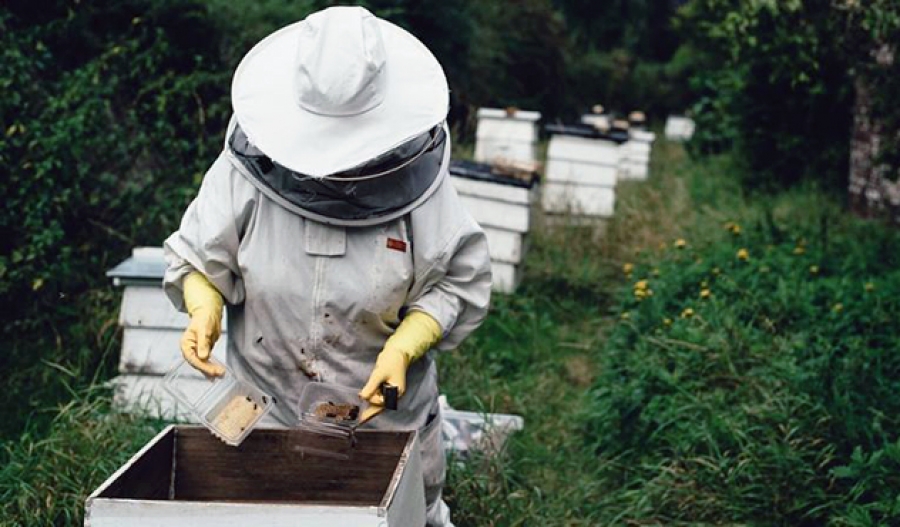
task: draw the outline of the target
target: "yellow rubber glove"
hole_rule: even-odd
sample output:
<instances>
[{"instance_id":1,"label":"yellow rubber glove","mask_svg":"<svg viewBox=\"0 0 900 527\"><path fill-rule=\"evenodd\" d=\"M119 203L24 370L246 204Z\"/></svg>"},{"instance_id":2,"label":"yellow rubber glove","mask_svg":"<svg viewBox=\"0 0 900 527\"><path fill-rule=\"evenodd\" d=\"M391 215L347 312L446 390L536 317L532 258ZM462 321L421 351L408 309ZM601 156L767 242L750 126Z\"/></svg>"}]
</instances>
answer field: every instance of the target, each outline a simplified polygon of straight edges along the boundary
<instances>
[{"instance_id":1,"label":"yellow rubber glove","mask_svg":"<svg viewBox=\"0 0 900 527\"><path fill-rule=\"evenodd\" d=\"M223 297L202 273L195 271L186 276L183 283L183 288L185 304L190 317L190 322L181 339L181 349L185 360L196 369L208 376L220 376L224 374L224 367L208 362L211 350L221 333Z\"/></svg>"},{"instance_id":2,"label":"yellow rubber glove","mask_svg":"<svg viewBox=\"0 0 900 527\"><path fill-rule=\"evenodd\" d=\"M394 333L386 342L383 349L378 355L375 366L367 383L359 393L360 397L370 403L360 418L359 423L364 423L379 413L384 409L384 401L379 387L384 383L397 387L399 396L403 397L406 387L406 373L410 364L425 354L428 350L439 342L442 336L442 331L438 322L430 315L422 311L411 311L405 317Z\"/></svg>"}]
</instances>

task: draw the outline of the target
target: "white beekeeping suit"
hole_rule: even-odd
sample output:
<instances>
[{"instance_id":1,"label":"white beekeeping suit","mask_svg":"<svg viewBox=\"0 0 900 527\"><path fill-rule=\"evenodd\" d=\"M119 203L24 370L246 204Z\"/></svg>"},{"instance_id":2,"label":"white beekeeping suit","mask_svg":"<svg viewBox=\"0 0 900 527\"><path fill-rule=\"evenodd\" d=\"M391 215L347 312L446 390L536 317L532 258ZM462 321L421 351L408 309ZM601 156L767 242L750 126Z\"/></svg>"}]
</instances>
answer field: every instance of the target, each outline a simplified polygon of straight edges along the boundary
<instances>
[{"instance_id":1,"label":"white beekeeping suit","mask_svg":"<svg viewBox=\"0 0 900 527\"><path fill-rule=\"evenodd\" d=\"M490 262L484 234L462 205L447 177L450 147L445 124L447 88L441 67L415 37L359 8L330 8L270 35L251 50L237 70L232 95L235 110L224 150L205 175L198 195L186 211L179 229L164 242L169 265L163 285L175 306L184 310L185 277L199 271L225 300L229 318L229 368L276 398L273 416L281 426L296 426L299 395L309 382L326 382L362 388L385 344L410 310L425 312L438 323L442 335L435 349L454 349L485 318L490 298ZM377 429L419 430L429 525L450 525L449 513L441 500L445 463L440 434L437 376L432 350L408 365L407 388L396 411L385 412L367 425ZM326 60L336 53L345 63L334 72L334 60Z\"/></svg>"}]
</instances>

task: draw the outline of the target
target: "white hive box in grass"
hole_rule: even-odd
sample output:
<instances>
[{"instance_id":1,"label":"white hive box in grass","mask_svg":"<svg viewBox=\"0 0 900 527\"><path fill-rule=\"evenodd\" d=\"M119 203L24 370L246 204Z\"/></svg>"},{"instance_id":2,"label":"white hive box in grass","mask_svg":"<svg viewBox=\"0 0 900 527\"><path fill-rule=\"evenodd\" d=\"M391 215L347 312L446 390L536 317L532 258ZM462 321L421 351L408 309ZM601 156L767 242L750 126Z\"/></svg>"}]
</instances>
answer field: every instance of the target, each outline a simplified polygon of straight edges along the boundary
<instances>
[{"instance_id":1,"label":"white hive box in grass","mask_svg":"<svg viewBox=\"0 0 900 527\"><path fill-rule=\"evenodd\" d=\"M489 246L493 275L493 290L511 294L521 281L521 268L527 245L527 234L532 227L533 208L537 200L536 173L525 179L499 175L488 164L463 161L452 161L450 169L451 179L464 204L485 232Z\"/></svg>"},{"instance_id":2,"label":"white hive box in grass","mask_svg":"<svg viewBox=\"0 0 900 527\"><path fill-rule=\"evenodd\" d=\"M620 146L619 179L630 180L646 180L649 174L649 167L652 144L655 139L655 134L645 130L633 129L629 131L629 139Z\"/></svg>"},{"instance_id":3,"label":"white hive box in grass","mask_svg":"<svg viewBox=\"0 0 900 527\"><path fill-rule=\"evenodd\" d=\"M548 148L545 175L541 190L541 201L544 212L553 215L570 215L576 217L610 217L614 211L620 144L626 139L623 135L602 134L590 125L550 125L546 128L552 134Z\"/></svg>"},{"instance_id":4,"label":"white hive box in grass","mask_svg":"<svg viewBox=\"0 0 900 527\"><path fill-rule=\"evenodd\" d=\"M169 426L146 445L86 499L84 527L239 527L396 527L420 526L425 524L425 505L420 454L415 432L358 431L356 447L340 447L341 457L314 453L332 451L329 442L349 440L315 434L302 430L255 429L239 447L227 446L203 428L192 426Z\"/></svg>"},{"instance_id":5,"label":"white hive box in grass","mask_svg":"<svg viewBox=\"0 0 900 527\"><path fill-rule=\"evenodd\" d=\"M189 321L188 315L175 309L162 290L162 281L166 266L162 247L138 247L133 250L132 256L106 273L115 285L124 287L119 323L124 330L118 370L120 375L111 381L115 388L115 402L117 407L123 410L142 410L151 415L166 417L188 417L183 412L177 409L173 397L162 388L162 378L181 357L180 338ZM223 320L223 333L213 349L213 355L222 362L226 361L227 334L227 320ZM190 393L203 387L198 377L197 384L185 379L184 390Z\"/></svg>"},{"instance_id":6,"label":"white hive box in grass","mask_svg":"<svg viewBox=\"0 0 900 527\"><path fill-rule=\"evenodd\" d=\"M687 117L681 116L669 116L665 124L664 134L666 139L674 141L686 141L691 139L695 129L695 124L693 120Z\"/></svg>"},{"instance_id":7,"label":"white hive box in grass","mask_svg":"<svg viewBox=\"0 0 900 527\"><path fill-rule=\"evenodd\" d=\"M536 145L538 138L537 123L542 115L538 112L509 109L480 108L477 114L476 140L474 158L478 162L491 163L498 159L527 162L534 162L536 158Z\"/></svg>"}]
</instances>

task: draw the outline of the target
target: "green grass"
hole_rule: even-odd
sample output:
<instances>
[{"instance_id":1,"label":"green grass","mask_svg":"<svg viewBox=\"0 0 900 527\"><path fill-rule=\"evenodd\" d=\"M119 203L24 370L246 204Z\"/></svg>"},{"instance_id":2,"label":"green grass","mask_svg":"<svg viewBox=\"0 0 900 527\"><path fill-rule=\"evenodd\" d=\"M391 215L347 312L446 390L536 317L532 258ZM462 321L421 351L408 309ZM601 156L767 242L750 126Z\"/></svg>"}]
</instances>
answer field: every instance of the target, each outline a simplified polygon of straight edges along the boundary
<instances>
[{"instance_id":1,"label":"green grass","mask_svg":"<svg viewBox=\"0 0 900 527\"><path fill-rule=\"evenodd\" d=\"M55 415L47 432L37 437L27 432L16 440L6 442L3 446L8 460L0 469L0 526L12 526L83 525L83 509L85 498L161 429L163 423L116 414L111 410L109 394L98 388L80 394L69 403L53 409Z\"/></svg>"},{"instance_id":2,"label":"green grass","mask_svg":"<svg viewBox=\"0 0 900 527\"><path fill-rule=\"evenodd\" d=\"M557 229L542 224L532 237L524 284L514 296L497 295L485 324L458 350L440 357L441 387L456 408L524 415L525 429L511 437L504 454L451 464L446 492L457 525L873 525L894 523L900 510L900 446L898 438L900 359L893 358L900 340L892 329L900 316L900 272L896 272L900 239L892 230L848 217L834 201L810 188L776 196L746 196L739 187L729 157L689 160L679 146L662 142L655 146L651 181L620 184L616 217L603 227L603 237L591 228ZM74 403L47 412L56 416L45 432L35 430L5 445L7 462L0 474L0 525L79 525L84 497L156 432L161 424L112 415L105 393L77 391ZM739 236L724 228L730 221L742 226Z\"/></svg>"},{"instance_id":3,"label":"green grass","mask_svg":"<svg viewBox=\"0 0 900 527\"><path fill-rule=\"evenodd\" d=\"M844 213L832 199L810 188L775 196L748 196L739 189L729 157L687 160L678 146L663 144L655 148L653 181L622 186L616 217L599 240L589 229L539 232L528 261L526 288L514 298L501 300L483 329L461 350L442 359L442 383L452 403L525 415L527 430L511 439L507 455L452 467L448 491L459 525L877 525L898 522L900 488L897 398L900 342L893 329L900 315L900 276L897 271L900 237L881 224L858 221ZM725 228L730 222L740 225L740 235Z\"/></svg>"}]
</instances>

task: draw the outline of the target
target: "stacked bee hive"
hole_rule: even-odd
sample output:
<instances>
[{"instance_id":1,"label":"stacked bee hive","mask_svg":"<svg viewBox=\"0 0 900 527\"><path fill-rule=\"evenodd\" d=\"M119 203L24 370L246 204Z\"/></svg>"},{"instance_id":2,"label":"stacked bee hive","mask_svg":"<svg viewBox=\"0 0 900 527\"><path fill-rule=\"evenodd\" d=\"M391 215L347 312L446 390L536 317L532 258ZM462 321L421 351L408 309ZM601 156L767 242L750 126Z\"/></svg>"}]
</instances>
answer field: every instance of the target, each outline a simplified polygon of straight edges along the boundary
<instances>
[{"instance_id":1,"label":"stacked bee hive","mask_svg":"<svg viewBox=\"0 0 900 527\"><path fill-rule=\"evenodd\" d=\"M476 140L474 158L476 162L493 163L500 161L533 163L536 159L536 144L538 136L537 122L541 116L539 112L519 110L514 108L503 109L487 108L480 108L477 114Z\"/></svg>"},{"instance_id":2,"label":"stacked bee hive","mask_svg":"<svg viewBox=\"0 0 900 527\"><path fill-rule=\"evenodd\" d=\"M172 396L162 389L163 377L180 358L180 338L189 321L188 316L175 309L163 291L162 281L166 266L162 247L140 247L133 249L132 256L107 272L114 285L124 288L118 324L124 329L117 377L112 382L116 389L115 404L123 410L142 410L155 415L189 417L179 410ZM205 389L202 377L198 372L195 379L183 379L180 389L189 395ZM224 363L227 346L227 319L223 323L223 333L213 349L213 355Z\"/></svg>"},{"instance_id":3,"label":"stacked bee hive","mask_svg":"<svg viewBox=\"0 0 900 527\"><path fill-rule=\"evenodd\" d=\"M533 172L525 177L514 177L497 173L495 169L489 164L460 161L452 161L450 169L451 178L464 204L486 233L490 253L493 276L493 290L504 293L513 293L521 279L521 267L527 247L527 235L532 225L533 206L537 200L536 186L537 174Z\"/></svg>"},{"instance_id":4,"label":"stacked bee hive","mask_svg":"<svg viewBox=\"0 0 900 527\"><path fill-rule=\"evenodd\" d=\"M615 193L619 163L620 145L627 139L627 135L616 133L603 133L592 125L579 124L575 125L548 125L547 130L551 135L547 156L545 177L542 187L542 204L544 212L550 216L565 216L569 218L607 218L613 214L615 205Z\"/></svg>"}]
</instances>

